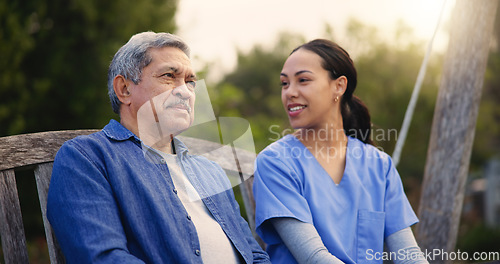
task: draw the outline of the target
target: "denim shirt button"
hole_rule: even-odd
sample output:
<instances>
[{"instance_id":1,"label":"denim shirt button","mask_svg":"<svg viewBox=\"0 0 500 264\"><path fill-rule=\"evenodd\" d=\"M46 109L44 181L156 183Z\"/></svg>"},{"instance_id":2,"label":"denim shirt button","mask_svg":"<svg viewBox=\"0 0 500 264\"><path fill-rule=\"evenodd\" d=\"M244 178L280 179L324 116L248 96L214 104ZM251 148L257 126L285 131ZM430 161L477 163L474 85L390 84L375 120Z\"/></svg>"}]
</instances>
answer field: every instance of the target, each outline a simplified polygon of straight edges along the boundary
<instances>
[{"instance_id":1,"label":"denim shirt button","mask_svg":"<svg viewBox=\"0 0 500 264\"><path fill-rule=\"evenodd\" d=\"M173 191L176 195L178 193L177 189L174 188Z\"/></svg>"},{"instance_id":2,"label":"denim shirt button","mask_svg":"<svg viewBox=\"0 0 500 264\"><path fill-rule=\"evenodd\" d=\"M166 160L162 158L160 161L161 164L166 164Z\"/></svg>"},{"instance_id":3,"label":"denim shirt button","mask_svg":"<svg viewBox=\"0 0 500 264\"><path fill-rule=\"evenodd\" d=\"M191 216L189 215L187 215L187 219L190 220L191 220Z\"/></svg>"},{"instance_id":4,"label":"denim shirt button","mask_svg":"<svg viewBox=\"0 0 500 264\"><path fill-rule=\"evenodd\" d=\"M197 249L196 251L195 249L195 253L198 257L199 256L201 255L201 251Z\"/></svg>"}]
</instances>

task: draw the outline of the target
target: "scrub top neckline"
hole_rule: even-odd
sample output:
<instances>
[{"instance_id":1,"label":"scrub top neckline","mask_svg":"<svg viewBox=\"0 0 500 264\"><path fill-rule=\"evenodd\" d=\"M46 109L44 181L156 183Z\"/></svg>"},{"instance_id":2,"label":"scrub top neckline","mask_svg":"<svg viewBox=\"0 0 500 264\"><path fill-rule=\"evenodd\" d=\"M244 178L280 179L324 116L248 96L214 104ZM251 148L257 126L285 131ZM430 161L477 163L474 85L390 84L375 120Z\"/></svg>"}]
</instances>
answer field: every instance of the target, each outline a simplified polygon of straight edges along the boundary
<instances>
[{"instance_id":1,"label":"scrub top neckline","mask_svg":"<svg viewBox=\"0 0 500 264\"><path fill-rule=\"evenodd\" d=\"M309 153L314 160L314 162L318 168L319 166L323 172L323 174L327 176L336 187L340 186L341 184L344 185L343 182L345 182L344 178L345 179L347 175L346 170L350 164L348 164L350 159L348 159L348 157L351 151L350 150L352 139L350 136L347 136L346 157L345 167L344 168L342 177L339 183L338 184L333 180L329 174L316 158L310 151L298 138L291 134L290 134L286 136L289 136L302 148Z\"/></svg>"}]
</instances>

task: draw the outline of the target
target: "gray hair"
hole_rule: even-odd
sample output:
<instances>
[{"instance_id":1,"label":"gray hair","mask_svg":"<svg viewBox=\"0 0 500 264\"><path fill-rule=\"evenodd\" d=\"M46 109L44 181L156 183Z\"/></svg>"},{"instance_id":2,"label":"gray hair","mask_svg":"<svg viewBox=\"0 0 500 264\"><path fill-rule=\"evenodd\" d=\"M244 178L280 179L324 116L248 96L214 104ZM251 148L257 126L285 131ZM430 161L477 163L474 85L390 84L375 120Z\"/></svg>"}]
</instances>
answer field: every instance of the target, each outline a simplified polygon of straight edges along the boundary
<instances>
[{"instance_id":1,"label":"gray hair","mask_svg":"<svg viewBox=\"0 0 500 264\"><path fill-rule=\"evenodd\" d=\"M168 33L141 32L131 37L129 41L118 50L110 64L108 72L108 95L109 95L113 111L118 114L121 103L116 94L113 87L113 83L114 79L117 75L121 75L137 84L142 80L140 79L142 70L151 63L152 59L148 51L153 48L172 47L178 48L184 52L189 58L189 48L185 42L178 36Z\"/></svg>"}]
</instances>

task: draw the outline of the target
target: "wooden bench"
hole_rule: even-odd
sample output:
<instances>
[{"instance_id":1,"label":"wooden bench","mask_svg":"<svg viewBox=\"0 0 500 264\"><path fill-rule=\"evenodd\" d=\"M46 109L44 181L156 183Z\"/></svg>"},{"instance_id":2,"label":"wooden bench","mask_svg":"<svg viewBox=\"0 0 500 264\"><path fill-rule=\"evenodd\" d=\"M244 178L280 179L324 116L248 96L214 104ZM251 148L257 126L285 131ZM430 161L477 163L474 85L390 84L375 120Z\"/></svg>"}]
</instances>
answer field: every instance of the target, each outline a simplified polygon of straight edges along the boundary
<instances>
[{"instance_id":1,"label":"wooden bench","mask_svg":"<svg viewBox=\"0 0 500 264\"><path fill-rule=\"evenodd\" d=\"M0 234L5 263L28 263L28 253L15 175L20 170L34 170L35 177L50 259L51 263L64 263L64 259L46 216L46 208L47 196L52 170L53 161L56 153L64 142L77 136L90 134L100 130L76 130L72 131L63 131L45 132L4 137L0 138ZM246 180L239 187L242 195L249 224L254 235L262 246L265 246L255 233L255 224L254 219L255 205L252 193L253 176L241 172L252 171L255 154L244 150L231 148L220 144L198 139L185 137L178 137L188 146L190 153L202 155L216 162L230 174L236 174Z\"/></svg>"}]
</instances>

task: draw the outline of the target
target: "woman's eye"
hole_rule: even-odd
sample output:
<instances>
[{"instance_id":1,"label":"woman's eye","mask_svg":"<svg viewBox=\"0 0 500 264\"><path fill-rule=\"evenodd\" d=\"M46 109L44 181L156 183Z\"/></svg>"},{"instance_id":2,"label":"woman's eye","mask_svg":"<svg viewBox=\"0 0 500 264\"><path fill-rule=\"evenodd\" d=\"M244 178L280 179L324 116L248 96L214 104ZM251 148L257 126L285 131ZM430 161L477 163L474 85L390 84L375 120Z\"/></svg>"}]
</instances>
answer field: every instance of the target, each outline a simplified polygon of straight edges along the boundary
<instances>
[{"instance_id":1,"label":"woman's eye","mask_svg":"<svg viewBox=\"0 0 500 264\"><path fill-rule=\"evenodd\" d=\"M303 83L304 82L310 81L308 79L304 78L300 78L299 81L299 82Z\"/></svg>"},{"instance_id":2,"label":"woman's eye","mask_svg":"<svg viewBox=\"0 0 500 264\"><path fill-rule=\"evenodd\" d=\"M281 86L283 87L288 85L288 82L285 81L281 81Z\"/></svg>"}]
</instances>

